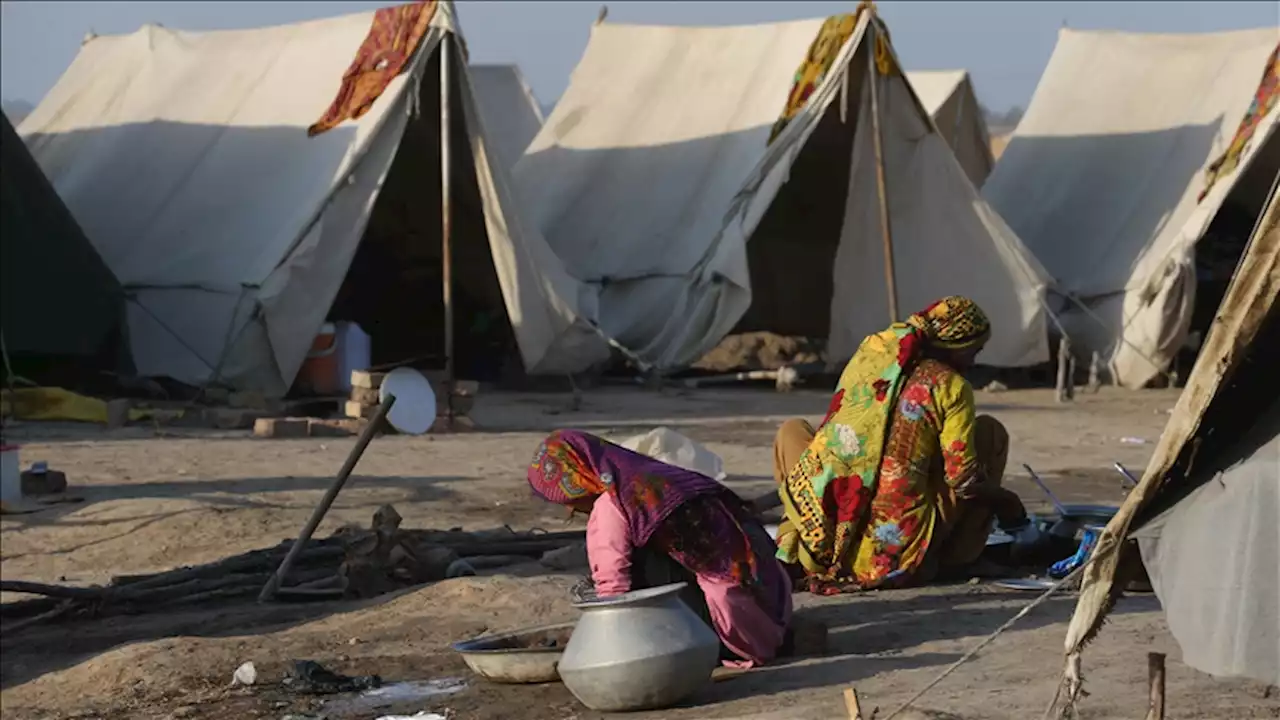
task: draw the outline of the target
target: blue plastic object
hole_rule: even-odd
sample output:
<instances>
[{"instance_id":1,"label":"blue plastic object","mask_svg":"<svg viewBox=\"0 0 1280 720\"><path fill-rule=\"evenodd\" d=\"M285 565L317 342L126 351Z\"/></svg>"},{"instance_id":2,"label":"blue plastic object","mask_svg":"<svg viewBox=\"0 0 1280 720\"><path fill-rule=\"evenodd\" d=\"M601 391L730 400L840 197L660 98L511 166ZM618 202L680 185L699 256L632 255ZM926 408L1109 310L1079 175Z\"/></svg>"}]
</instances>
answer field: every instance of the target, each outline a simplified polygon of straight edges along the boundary
<instances>
[{"instance_id":1,"label":"blue plastic object","mask_svg":"<svg viewBox=\"0 0 1280 720\"><path fill-rule=\"evenodd\" d=\"M1094 549L1100 532L1094 529L1085 529L1081 542L1075 554L1068 558L1057 562L1050 566L1047 574L1054 579L1064 578L1085 562Z\"/></svg>"}]
</instances>

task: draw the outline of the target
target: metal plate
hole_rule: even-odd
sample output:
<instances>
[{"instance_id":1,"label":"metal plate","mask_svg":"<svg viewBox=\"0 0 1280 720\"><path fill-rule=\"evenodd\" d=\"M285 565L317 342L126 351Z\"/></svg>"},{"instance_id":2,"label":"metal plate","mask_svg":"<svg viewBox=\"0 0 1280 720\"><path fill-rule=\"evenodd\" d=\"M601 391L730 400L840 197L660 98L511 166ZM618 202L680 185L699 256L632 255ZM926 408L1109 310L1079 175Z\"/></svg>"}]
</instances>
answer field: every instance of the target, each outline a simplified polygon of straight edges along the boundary
<instances>
[{"instance_id":1,"label":"metal plate","mask_svg":"<svg viewBox=\"0 0 1280 720\"><path fill-rule=\"evenodd\" d=\"M989 547L1015 543L1015 537L998 530L989 534L985 545Z\"/></svg>"},{"instance_id":2,"label":"metal plate","mask_svg":"<svg viewBox=\"0 0 1280 720\"><path fill-rule=\"evenodd\" d=\"M1044 591L1054 586L1057 581L1042 579L1021 578L1017 579L1006 579L995 581L993 584L1002 588L1025 591Z\"/></svg>"},{"instance_id":3,"label":"metal plate","mask_svg":"<svg viewBox=\"0 0 1280 720\"><path fill-rule=\"evenodd\" d=\"M435 421L437 409L435 393L426 377L414 369L402 367L393 370L384 377L379 393L380 400L384 402L388 394L396 396L396 402L387 415L387 422L402 434L419 435L426 433Z\"/></svg>"}]
</instances>

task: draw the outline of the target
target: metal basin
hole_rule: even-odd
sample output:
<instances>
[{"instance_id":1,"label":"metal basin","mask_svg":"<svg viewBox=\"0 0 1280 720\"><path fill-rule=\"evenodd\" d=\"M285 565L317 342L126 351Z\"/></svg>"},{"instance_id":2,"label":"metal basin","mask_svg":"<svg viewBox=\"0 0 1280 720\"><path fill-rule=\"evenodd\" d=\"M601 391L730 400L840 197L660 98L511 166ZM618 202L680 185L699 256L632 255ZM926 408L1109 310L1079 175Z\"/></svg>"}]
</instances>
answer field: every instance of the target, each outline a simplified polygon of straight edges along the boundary
<instances>
[{"instance_id":1,"label":"metal basin","mask_svg":"<svg viewBox=\"0 0 1280 720\"><path fill-rule=\"evenodd\" d=\"M1069 519L1092 525L1098 524L1105 525L1119 512L1119 506L1103 505L1069 504L1064 506L1066 513L1063 519Z\"/></svg>"},{"instance_id":2,"label":"metal basin","mask_svg":"<svg viewBox=\"0 0 1280 720\"><path fill-rule=\"evenodd\" d=\"M1104 527L1119 510L1116 506L1074 504L1063 506L1067 513L1055 521L1049 529L1049 533L1056 537L1076 539L1080 531L1085 528Z\"/></svg>"},{"instance_id":3,"label":"metal basin","mask_svg":"<svg viewBox=\"0 0 1280 720\"><path fill-rule=\"evenodd\" d=\"M460 654L469 668L482 678L501 683L540 683L558 680L557 667L573 632L574 622L525 629L509 633L481 637L452 644L452 648Z\"/></svg>"},{"instance_id":4,"label":"metal basin","mask_svg":"<svg viewBox=\"0 0 1280 720\"><path fill-rule=\"evenodd\" d=\"M676 584L636 591L617 596L576 602L575 606L583 611L559 666L560 678L577 699L592 710L608 712L658 709L668 707L688 698L710 682L712 672L719 663L720 638L676 596L686 583Z\"/></svg>"}]
</instances>

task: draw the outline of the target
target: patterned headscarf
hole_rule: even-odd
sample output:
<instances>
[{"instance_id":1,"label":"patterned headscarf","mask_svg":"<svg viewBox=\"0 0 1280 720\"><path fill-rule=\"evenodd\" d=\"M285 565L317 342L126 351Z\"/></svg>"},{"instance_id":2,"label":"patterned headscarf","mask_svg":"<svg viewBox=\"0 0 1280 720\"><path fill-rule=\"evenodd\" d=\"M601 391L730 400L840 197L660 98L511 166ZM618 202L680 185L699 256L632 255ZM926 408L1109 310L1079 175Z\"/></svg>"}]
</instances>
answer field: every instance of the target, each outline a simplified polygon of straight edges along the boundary
<instances>
[{"instance_id":1,"label":"patterned headscarf","mask_svg":"<svg viewBox=\"0 0 1280 720\"><path fill-rule=\"evenodd\" d=\"M991 326L987 316L975 302L963 296L950 296L935 302L920 312L912 315L906 320L906 324L921 332L928 343L937 347L952 349L965 349L984 344L991 336Z\"/></svg>"},{"instance_id":2,"label":"patterned headscarf","mask_svg":"<svg viewBox=\"0 0 1280 720\"><path fill-rule=\"evenodd\" d=\"M650 458L585 432L559 429L542 441L527 471L528 482L535 494L553 503L580 507L606 492L613 493L627 522L633 544L639 548L653 541L674 559L695 573L730 579L745 585L757 582L757 563L742 522L756 522L743 513L743 502L727 488L709 477Z\"/></svg>"}]
</instances>

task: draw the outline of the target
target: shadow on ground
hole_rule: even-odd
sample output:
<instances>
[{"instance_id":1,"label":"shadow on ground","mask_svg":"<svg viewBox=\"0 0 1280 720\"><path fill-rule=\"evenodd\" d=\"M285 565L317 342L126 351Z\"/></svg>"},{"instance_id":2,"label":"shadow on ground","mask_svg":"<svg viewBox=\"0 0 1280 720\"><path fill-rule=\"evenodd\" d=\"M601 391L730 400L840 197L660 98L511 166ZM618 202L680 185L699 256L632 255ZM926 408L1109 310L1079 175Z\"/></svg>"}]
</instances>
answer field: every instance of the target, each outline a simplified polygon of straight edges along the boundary
<instances>
[{"instance_id":1,"label":"shadow on ground","mask_svg":"<svg viewBox=\"0 0 1280 720\"><path fill-rule=\"evenodd\" d=\"M66 554L90 545L109 541L137 531L148 525L173 517L198 512L229 512L246 509L309 509L315 506L314 500L300 501L276 500L254 496L276 493L300 493L325 491L334 483L334 477L277 476L273 477L225 479L185 479L174 482L98 484L70 488L67 494L79 501L54 503L34 513L5 516L6 530L55 524L68 527L102 526L134 523L120 534L96 539L89 543L59 549L46 554ZM406 493L395 501L399 503L429 502L455 499L458 493L440 484L469 480L459 476L380 477L352 476L348 486L369 490L394 490ZM154 500L176 499L202 503L200 507L101 519L84 512L96 503L145 499ZM375 509L386 501L352 502L349 494L344 499L344 507ZM14 559L25 555L6 555L2 559ZM74 514L85 517L68 517Z\"/></svg>"}]
</instances>

